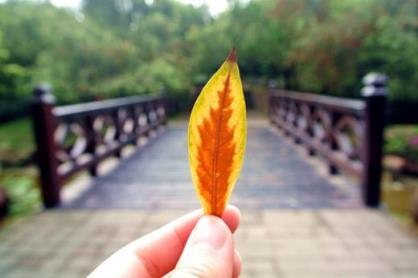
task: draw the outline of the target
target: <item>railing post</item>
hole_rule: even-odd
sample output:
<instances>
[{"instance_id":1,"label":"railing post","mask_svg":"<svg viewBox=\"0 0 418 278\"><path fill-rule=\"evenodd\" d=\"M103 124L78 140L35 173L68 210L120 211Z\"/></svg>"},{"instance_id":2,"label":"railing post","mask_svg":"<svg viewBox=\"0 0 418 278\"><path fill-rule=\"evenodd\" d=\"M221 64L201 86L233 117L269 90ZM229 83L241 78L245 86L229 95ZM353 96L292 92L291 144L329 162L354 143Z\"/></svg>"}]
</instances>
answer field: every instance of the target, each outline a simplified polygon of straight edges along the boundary
<instances>
[{"instance_id":1,"label":"railing post","mask_svg":"<svg viewBox=\"0 0 418 278\"><path fill-rule=\"evenodd\" d=\"M160 119L162 120L161 124L163 127L167 125L168 123L167 117L168 113L168 93L165 87L163 85L160 90L160 98L157 102L157 113L158 119ZM158 111L164 111L164 113L160 112ZM160 106L162 109L164 110L160 110Z\"/></svg>"},{"instance_id":2,"label":"railing post","mask_svg":"<svg viewBox=\"0 0 418 278\"><path fill-rule=\"evenodd\" d=\"M307 123L307 134L313 141L314 135L314 121L312 120L313 110L315 108L311 107L308 107ZM316 153L315 149L309 146L308 147L308 155L311 156L315 156L316 154Z\"/></svg>"},{"instance_id":3,"label":"railing post","mask_svg":"<svg viewBox=\"0 0 418 278\"><path fill-rule=\"evenodd\" d=\"M275 114L274 116L274 112L277 104L276 101L278 100L274 98L273 95L274 90L277 89L277 82L273 80L270 80L267 85L268 89L269 96L268 99L268 115L270 123L276 125L277 127L277 125L274 120Z\"/></svg>"},{"instance_id":4,"label":"railing post","mask_svg":"<svg viewBox=\"0 0 418 278\"><path fill-rule=\"evenodd\" d=\"M386 99L387 93L387 85L388 79L386 75L377 73L370 73L363 78L364 87L361 92L366 102L364 129L364 167L362 177L362 181L363 199L365 204L370 207L378 207L380 203L381 191L382 158L383 146L383 134L385 122Z\"/></svg>"},{"instance_id":5,"label":"railing post","mask_svg":"<svg viewBox=\"0 0 418 278\"><path fill-rule=\"evenodd\" d=\"M135 105L136 106L132 107L132 116L134 124L133 129L133 133L135 137L135 139L133 143L135 146L139 146L139 139L138 141L140 130L140 126L138 122L140 115L140 110L139 106Z\"/></svg>"},{"instance_id":6,"label":"railing post","mask_svg":"<svg viewBox=\"0 0 418 278\"><path fill-rule=\"evenodd\" d=\"M330 125L329 128L331 129L326 132L328 133L327 135L328 139L329 147L331 151L335 151L337 149L337 145L336 140L334 134L334 128L336 124L337 120L337 116L336 113L331 112L330 119ZM334 164L330 162L328 164L328 173L331 175L335 175L339 174L339 170L337 166Z\"/></svg>"},{"instance_id":7,"label":"railing post","mask_svg":"<svg viewBox=\"0 0 418 278\"><path fill-rule=\"evenodd\" d=\"M55 127L56 123L53 114L55 99L51 92L51 89L49 85L44 84L38 86L33 90L34 100L31 107L31 111L35 137L37 145L36 158L40 173L41 188L44 206L47 208L56 207L60 202L60 190L59 177L57 171L58 162L55 155L57 147L55 143L54 136Z\"/></svg>"},{"instance_id":8,"label":"railing post","mask_svg":"<svg viewBox=\"0 0 418 278\"><path fill-rule=\"evenodd\" d=\"M113 112L112 113L112 118L114 123L115 131L115 139L118 143L119 144L121 143L121 139L122 131L121 123L119 115L119 111L118 109ZM122 158L122 149L120 149L115 152L115 156L119 159Z\"/></svg>"},{"instance_id":9,"label":"railing post","mask_svg":"<svg viewBox=\"0 0 418 278\"><path fill-rule=\"evenodd\" d=\"M86 152L87 152L92 155L92 160L94 161L92 165L88 170L91 176L96 177L98 176L97 162L96 155L97 140L97 136L94 129L94 118L93 116L89 116L85 118L86 131L86 135L87 143Z\"/></svg>"},{"instance_id":10,"label":"railing post","mask_svg":"<svg viewBox=\"0 0 418 278\"><path fill-rule=\"evenodd\" d=\"M160 100L160 104L164 112L164 114L162 114L162 126L166 126L168 123L167 119L167 115L168 107L167 102L165 98L163 98Z\"/></svg>"}]
</instances>

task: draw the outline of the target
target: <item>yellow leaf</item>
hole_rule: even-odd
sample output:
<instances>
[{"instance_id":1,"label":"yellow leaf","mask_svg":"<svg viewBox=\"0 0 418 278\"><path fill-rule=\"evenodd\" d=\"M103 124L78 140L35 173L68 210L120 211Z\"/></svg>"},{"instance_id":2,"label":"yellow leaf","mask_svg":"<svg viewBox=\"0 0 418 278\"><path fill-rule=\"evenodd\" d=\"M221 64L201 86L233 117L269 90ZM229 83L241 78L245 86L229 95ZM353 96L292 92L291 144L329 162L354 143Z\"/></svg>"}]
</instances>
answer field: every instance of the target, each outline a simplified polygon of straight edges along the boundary
<instances>
[{"instance_id":1,"label":"yellow leaf","mask_svg":"<svg viewBox=\"0 0 418 278\"><path fill-rule=\"evenodd\" d=\"M223 64L203 88L193 107L189 123L188 136L189 160L192 178L198 196L205 213L220 216L224 209L229 199L236 181L239 175L243 161L246 141L246 112L244 96L238 67L235 48L231 52Z\"/></svg>"}]
</instances>

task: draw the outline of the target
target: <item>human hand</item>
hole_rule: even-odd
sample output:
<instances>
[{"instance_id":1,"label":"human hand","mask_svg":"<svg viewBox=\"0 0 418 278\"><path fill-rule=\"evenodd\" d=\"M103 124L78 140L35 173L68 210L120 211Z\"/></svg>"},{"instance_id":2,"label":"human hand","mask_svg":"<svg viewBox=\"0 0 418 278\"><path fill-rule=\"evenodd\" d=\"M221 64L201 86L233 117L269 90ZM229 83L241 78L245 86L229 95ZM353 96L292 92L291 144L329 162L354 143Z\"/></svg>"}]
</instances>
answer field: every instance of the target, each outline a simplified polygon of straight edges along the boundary
<instances>
[{"instance_id":1,"label":"human hand","mask_svg":"<svg viewBox=\"0 0 418 278\"><path fill-rule=\"evenodd\" d=\"M240 215L239 211L236 207L228 206L225 210L221 218L213 216L203 216L202 210L194 211L181 217L149 234L130 243L115 253L95 269L87 278L120 277L229 277L238 277L241 269L241 259L234 246L232 235L239 225Z\"/></svg>"}]
</instances>

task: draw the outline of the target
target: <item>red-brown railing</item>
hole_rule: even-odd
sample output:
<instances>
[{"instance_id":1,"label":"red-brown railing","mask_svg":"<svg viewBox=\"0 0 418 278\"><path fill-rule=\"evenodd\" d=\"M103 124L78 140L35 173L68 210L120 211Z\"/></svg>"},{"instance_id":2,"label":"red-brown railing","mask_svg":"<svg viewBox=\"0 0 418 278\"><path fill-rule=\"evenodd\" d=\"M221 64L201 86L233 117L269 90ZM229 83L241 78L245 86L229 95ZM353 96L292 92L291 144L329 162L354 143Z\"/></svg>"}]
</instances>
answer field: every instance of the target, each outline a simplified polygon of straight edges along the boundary
<instances>
[{"instance_id":1,"label":"red-brown railing","mask_svg":"<svg viewBox=\"0 0 418 278\"><path fill-rule=\"evenodd\" d=\"M383 139L383 130L385 122L385 111L387 78L380 74L368 74L363 81L365 86L361 92L365 100L354 100L281 90L270 88L270 119L273 124L283 130L285 135L289 135L293 137L296 143L302 143L307 149L310 155L317 154L325 158L329 165L329 172L334 175L340 170L359 178L363 191L363 198L366 205L374 207L378 206L380 202L380 186L382 166L381 167Z\"/></svg>"},{"instance_id":2,"label":"red-brown railing","mask_svg":"<svg viewBox=\"0 0 418 278\"><path fill-rule=\"evenodd\" d=\"M141 137L147 137L166 124L166 109L164 99L160 97L138 96L64 106L54 107L54 98L48 86L39 86L34 90L35 100L32 106L32 115L37 146L36 156L40 172L42 195L45 207L54 207L60 203L60 189L66 179L79 172L87 169L91 175L96 176L99 163L110 156L120 157L122 148L129 144L138 144Z\"/></svg>"}]
</instances>

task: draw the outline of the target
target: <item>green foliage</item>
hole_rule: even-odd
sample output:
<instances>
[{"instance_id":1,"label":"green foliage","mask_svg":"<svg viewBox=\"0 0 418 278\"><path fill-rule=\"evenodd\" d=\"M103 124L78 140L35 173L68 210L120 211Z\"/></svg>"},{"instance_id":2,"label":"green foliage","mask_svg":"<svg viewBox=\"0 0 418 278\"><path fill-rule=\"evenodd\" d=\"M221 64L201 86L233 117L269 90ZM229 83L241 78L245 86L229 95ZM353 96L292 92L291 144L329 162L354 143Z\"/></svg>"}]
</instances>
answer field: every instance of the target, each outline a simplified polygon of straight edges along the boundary
<instances>
[{"instance_id":1,"label":"green foliage","mask_svg":"<svg viewBox=\"0 0 418 278\"><path fill-rule=\"evenodd\" d=\"M416 0L407 0L395 4L390 0L349 0L345 1L333 0L306 1L298 0L254 0L245 5L236 0L229 11L202 28L190 30L188 39L192 46L191 62L197 77L201 76L206 77L209 72L215 68L215 62L221 59L222 53L232 46L238 46L241 71L245 77L276 78L281 85L287 88L348 97L358 97L361 85L360 80L367 72L380 71L390 75L391 100L417 100L418 96L415 89L418 84L418 55L414 54L418 48L418 12Z\"/></svg>"},{"instance_id":2,"label":"green foliage","mask_svg":"<svg viewBox=\"0 0 418 278\"><path fill-rule=\"evenodd\" d=\"M385 153L397 155L403 157L412 162L418 163L418 126L404 126L400 125L391 127L386 130L385 139Z\"/></svg>"},{"instance_id":3,"label":"green foliage","mask_svg":"<svg viewBox=\"0 0 418 278\"><path fill-rule=\"evenodd\" d=\"M10 1L0 5L0 115L10 111L19 111L29 98L31 90L35 84L44 81L52 84L59 103L70 103L138 94L152 94L159 93L163 90L177 96L187 96L191 84L185 55L187 46L184 40L189 29L203 25L209 18L206 10L183 5L172 0L157 0L151 7L143 1L133 1L133 7L122 7L123 1L89 1L85 0L83 13L59 9L47 3L19 1Z\"/></svg>"},{"instance_id":4,"label":"green foliage","mask_svg":"<svg viewBox=\"0 0 418 278\"><path fill-rule=\"evenodd\" d=\"M211 17L205 7L197 8L171 0L84 0L81 11L74 11L57 8L43 1L10 1L0 4L0 114L21 112L30 96L31 87L43 80L52 83L59 103L69 103L137 94L148 94L157 93L164 89L172 99L176 98L182 103L187 103L192 85L201 83L208 78L222 61L231 47L238 47L240 68L245 80L260 79L275 79L285 88L350 97L358 97L361 78L370 71L382 71L390 76L391 100L418 100L416 89L418 85L418 9L416 0L405 0L396 3L392 0L273 0L231 1L229 10L215 18Z\"/></svg>"}]
</instances>

